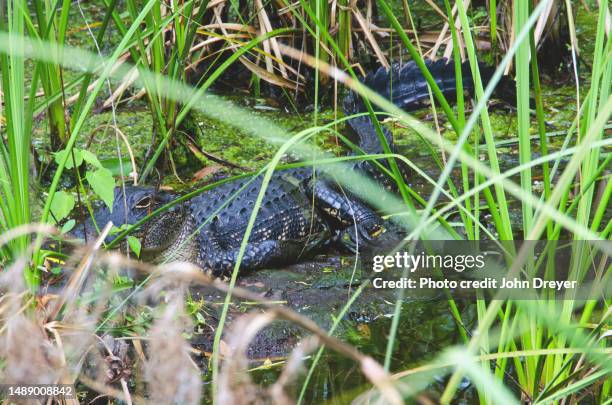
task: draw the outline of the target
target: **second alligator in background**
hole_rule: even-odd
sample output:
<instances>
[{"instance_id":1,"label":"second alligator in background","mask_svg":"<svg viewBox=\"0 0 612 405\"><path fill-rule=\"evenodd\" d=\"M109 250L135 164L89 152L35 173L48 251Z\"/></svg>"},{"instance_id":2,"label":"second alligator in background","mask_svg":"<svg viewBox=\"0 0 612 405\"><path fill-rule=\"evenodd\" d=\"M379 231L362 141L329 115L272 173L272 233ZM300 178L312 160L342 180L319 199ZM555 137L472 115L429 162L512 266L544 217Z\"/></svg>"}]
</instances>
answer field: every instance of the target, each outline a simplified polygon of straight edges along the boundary
<instances>
[{"instance_id":1,"label":"second alligator in background","mask_svg":"<svg viewBox=\"0 0 612 405\"><path fill-rule=\"evenodd\" d=\"M386 229L383 221L376 211L355 195L344 189L323 172L311 167L302 167L275 172L269 184L258 213L241 262L241 269L254 269L294 263L334 243L340 244L353 251L359 246L376 239ZM179 260L192 262L215 276L229 275L236 264L241 243L262 183L262 175L226 183L176 206L153 219L145 228L142 238L142 247L147 259L158 262ZM388 71L382 68L364 78L364 84L406 111L412 111L428 105L430 97L427 83L417 65L413 61L402 65L395 65ZM111 220L116 226L136 223L154 208L160 207L178 196L145 187L117 188L112 214L107 208L100 209L94 216L99 227ZM366 154L384 153L373 122L367 114L349 119L350 136ZM454 64L443 60L425 62L444 96L451 101L455 98L456 88ZM384 174L368 161L360 160L343 166L344 170L350 170L372 179L386 189L394 189L395 181ZM351 91L344 101L344 112L347 116L365 112L365 107L360 96ZM464 63L462 67L463 87L466 94L472 94L474 87L469 63ZM95 237L93 222L90 218L76 227L77 236ZM493 68L481 65L480 71L484 86L491 79ZM391 133L383 127L383 133L392 151L393 145ZM509 79L505 78L497 89L504 90Z\"/></svg>"}]
</instances>

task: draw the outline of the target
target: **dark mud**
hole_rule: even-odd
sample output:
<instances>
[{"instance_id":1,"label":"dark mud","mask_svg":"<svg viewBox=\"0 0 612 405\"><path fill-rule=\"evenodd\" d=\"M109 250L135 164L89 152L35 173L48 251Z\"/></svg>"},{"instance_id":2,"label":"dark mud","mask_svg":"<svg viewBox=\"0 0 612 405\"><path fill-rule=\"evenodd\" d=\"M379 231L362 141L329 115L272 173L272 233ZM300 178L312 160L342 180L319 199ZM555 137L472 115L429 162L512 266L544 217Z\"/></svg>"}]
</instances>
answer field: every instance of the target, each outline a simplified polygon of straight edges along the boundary
<instances>
[{"instance_id":1,"label":"dark mud","mask_svg":"<svg viewBox=\"0 0 612 405\"><path fill-rule=\"evenodd\" d=\"M366 264L356 263L353 258L334 256L318 256L312 260L282 269L253 272L240 277L236 285L256 292L266 298L288 307L317 323L322 329L329 330L352 294L367 277ZM407 296L404 300L392 361L396 370L402 370L422 363L444 348L458 342L457 325L449 311L447 301L441 296L425 300ZM370 283L356 299L339 323L333 335L383 363L396 298L395 291L374 289ZM265 385L275 382L288 356L300 341L311 333L287 321L277 320L262 330L250 344L247 356L254 381ZM351 398L372 387L353 361L327 350L314 370L306 399L307 404L333 399L334 403L344 403L342 397ZM191 343L200 354L195 359L205 372L208 368L215 332L223 305L224 295L209 287L191 289L192 300L206 303L199 319L205 318L205 323L196 328L197 332L191 337ZM222 340L226 340L229 333L237 333L232 328L233 321L248 311L266 311L255 303L234 299L231 305L228 319ZM475 318L472 305L461 308L465 328L469 328Z\"/></svg>"},{"instance_id":2,"label":"dark mud","mask_svg":"<svg viewBox=\"0 0 612 405\"><path fill-rule=\"evenodd\" d=\"M252 272L239 278L237 285L257 293L263 298L286 306L317 323L323 330L329 330L351 295L370 274L363 264L351 258L332 256L320 256L312 260L281 269ZM364 343L378 337L364 331L387 324L393 311L396 298L396 291L376 289L369 284L358 296L347 312L338 329L336 335L342 338L351 340L351 336L365 338ZM263 362L267 360L282 358L288 355L300 339L310 334L299 327L284 321L277 321L260 333L252 343L249 352L249 357L255 362ZM224 295L210 286L191 289L192 299L196 301L202 300L207 303L204 316L209 326L203 333L195 334L192 339L192 343L203 352L210 352L212 348L212 339L223 305ZM445 307L447 303L440 299L418 300L414 297L405 297L406 305L417 306L422 309L421 318L412 318L411 322L425 323L435 313L438 306ZM252 309L259 308L256 303L235 299L230 307L229 324L227 330L231 332L231 320ZM380 330L382 337L387 333ZM402 335L407 330L402 329Z\"/></svg>"}]
</instances>

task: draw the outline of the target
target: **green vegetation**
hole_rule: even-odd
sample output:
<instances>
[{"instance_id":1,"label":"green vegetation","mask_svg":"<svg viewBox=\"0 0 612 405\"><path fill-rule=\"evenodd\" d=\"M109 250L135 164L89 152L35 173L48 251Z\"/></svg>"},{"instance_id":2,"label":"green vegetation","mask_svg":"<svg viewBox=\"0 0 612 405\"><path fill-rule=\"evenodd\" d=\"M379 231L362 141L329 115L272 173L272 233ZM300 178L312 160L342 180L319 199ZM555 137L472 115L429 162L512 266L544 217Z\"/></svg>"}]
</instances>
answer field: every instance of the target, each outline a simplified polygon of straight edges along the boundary
<instances>
[{"instance_id":1,"label":"green vegetation","mask_svg":"<svg viewBox=\"0 0 612 405\"><path fill-rule=\"evenodd\" d=\"M0 4L0 317L0 375L7 379L24 374L47 381L75 384L89 401L99 393L123 400L188 403L267 395L279 403L295 394L298 404L321 398L342 403L364 396L393 403L420 401L500 403L610 403L612 360L609 344L610 304L606 288L610 282L610 163L612 100L612 41L605 25L611 16L608 1L588 2L590 10L566 0L563 13L551 18L558 5L548 8L549 2L488 1L488 7L465 6L463 1L418 2L381 0L356 5L350 1L244 2L104 0L95 16L71 1L14 0ZM506 249L509 274L542 272L554 279L554 261L508 242L516 240L544 240L549 254L564 240L574 248L568 271L578 280L595 266L605 294L587 298L543 296L534 301L481 296L470 304L445 296L449 316L426 324L431 350L415 350L419 358L397 361L397 353L406 342L406 319L434 309L420 303L412 308L404 292L385 298L390 319L365 330L346 325L346 318L372 287L345 260L323 267L319 282L290 273L283 282L324 289L359 281L322 322L313 323L284 306L238 287L240 263L273 171L301 164L332 172L349 159L370 159L397 183L399 193L382 202L379 191L359 176L338 179L346 189L371 189L362 199L407 227L408 237L398 249L410 250L414 239L497 239ZM112 247L138 258L141 247L135 232L143 223L181 201L253 172L264 180L244 234L237 263L227 283L214 282L186 264L148 264L113 253ZM118 235L112 243L56 252L53 245L72 246L66 235L74 226L78 211L92 216L96 202L112 207L115 186L132 183L161 185L189 193L130 227L97 230ZM429 83L433 108L410 115L359 83L360 69L413 59ZM369 115L384 114L400 148L396 154L389 149L377 120L375 125L385 153L374 156L341 157L343 149L358 149L343 136L345 117L338 116L343 86L362 95ZM270 359L249 373L246 350L258 332L277 319L300 328L295 334L303 343L290 358ZM454 58L457 78L462 75L460 59L468 60L475 82L474 104L460 85L454 100L446 100L425 65L427 52ZM567 23L569 68L543 72L541 26L550 21ZM330 356L342 371L358 365L364 379L346 392L324 393L319 366ZM515 76L516 110L488 109L494 88L508 69ZM478 61L497 60L497 69L487 87L481 82ZM112 364L113 378L97 376L86 364ZM191 283L220 291L199 297L187 287ZM592 248L608 255L595 265L586 259ZM193 335L206 335L208 347L193 349ZM401 163L413 168L415 178L407 179L400 174ZM306 376L298 376L297 367L309 353ZM120 346L130 341L133 357L124 359ZM245 285L258 288L266 282L255 277ZM555 86L556 76L567 75L567 85ZM271 384L256 387L253 376ZM42 356L43 345L57 356ZM102 344L102 356L90 348ZM190 355L202 357L196 367ZM323 275L338 265L343 270ZM231 175L219 180L218 171Z\"/></svg>"}]
</instances>

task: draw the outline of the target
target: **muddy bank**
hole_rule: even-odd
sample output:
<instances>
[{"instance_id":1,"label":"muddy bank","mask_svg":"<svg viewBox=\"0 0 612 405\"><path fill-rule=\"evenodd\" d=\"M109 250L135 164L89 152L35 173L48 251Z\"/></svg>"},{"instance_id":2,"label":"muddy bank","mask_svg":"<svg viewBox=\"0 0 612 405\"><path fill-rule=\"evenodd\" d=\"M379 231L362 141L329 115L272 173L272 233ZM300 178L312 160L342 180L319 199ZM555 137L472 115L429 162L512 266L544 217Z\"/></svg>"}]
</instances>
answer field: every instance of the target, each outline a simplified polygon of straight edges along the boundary
<instances>
[{"instance_id":1,"label":"muddy bank","mask_svg":"<svg viewBox=\"0 0 612 405\"><path fill-rule=\"evenodd\" d=\"M240 277L236 285L257 293L268 300L284 305L309 318L325 330L329 330L351 296L367 278L367 272L363 271L362 263L351 258L335 256L320 256L312 260L281 269L252 272ZM396 297L396 291L376 289L368 284L358 296L340 323L335 335L344 339L355 340L354 344L363 344L374 350L381 343L385 343L385 331L394 308ZM278 321L262 331L250 345L249 356L255 364L286 357L301 339L311 334L286 321ZM423 337L424 331L420 326L427 325L439 316L449 318L437 323L444 324L450 320L446 302L441 297L425 300L407 295L405 299L406 323L417 327L408 326L401 329L402 338L408 341L434 344ZM205 356L211 351L214 334L223 305L224 295L211 287L198 287L191 289L192 300L206 303L200 313L205 321L199 324L191 341ZM248 311L265 311L255 303L234 299L229 312L227 333L232 333L231 321ZM383 353L385 347L381 344L375 352ZM416 361L417 357L410 356L410 361ZM451 327L447 338L451 337L452 331ZM404 355L407 346L402 346ZM372 334L372 329L379 331Z\"/></svg>"}]
</instances>

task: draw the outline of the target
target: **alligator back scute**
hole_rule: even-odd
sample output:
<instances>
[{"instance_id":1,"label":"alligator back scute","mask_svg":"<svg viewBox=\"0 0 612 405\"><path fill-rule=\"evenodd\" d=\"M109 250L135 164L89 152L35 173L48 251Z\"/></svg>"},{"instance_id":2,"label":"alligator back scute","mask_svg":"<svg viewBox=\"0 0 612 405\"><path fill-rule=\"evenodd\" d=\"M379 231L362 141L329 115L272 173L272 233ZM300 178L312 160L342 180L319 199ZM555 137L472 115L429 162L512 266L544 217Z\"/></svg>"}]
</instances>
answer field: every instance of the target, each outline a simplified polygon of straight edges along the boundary
<instances>
[{"instance_id":1,"label":"alligator back scute","mask_svg":"<svg viewBox=\"0 0 612 405\"><path fill-rule=\"evenodd\" d=\"M201 237L209 237L212 233L221 247L225 249L239 248L262 184L262 175L247 184L248 179L225 184L196 197L191 201L192 216L199 229ZM249 239L256 242L269 239L294 239L303 237L308 231L317 229L316 223L318 218L312 216L312 208L310 199L300 191L299 187L289 183L284 177L289 173L298 181L302 181L304 177L311 175L312 171L307 169L292 169L274 173L267 188L257 215L257 221ZM225 207L221 208L224 203Z\"/></svg>"},{"instance_id":2,"label":"alligator back scute","mask_svg":"<svg viewBox=\"0 0 612 405\"><path fill-rule=\"evenodd\" d=\"M363 79L364 84L407 112L420 108L429 101L429 91L427 82L420 69L414 61L410 61L403 64L393 64L389 70L381 67ZM427 59L424 62L444 96L448 98L456 95L456 86L455 67L453 61L442 58L436 61ZM345 111L349 114L367 111L359 94L351 91L345 101ZM465 95L472 95L474 86L469 62L462 62L462 81ZM493 69L485 64L479 64L480 75L484 86L488 83L493 73ZM508 79L502 78L502 86Z\"/></svg>"},{"instance_id":3,"label":"alligator back scute","mask_svg":"<svg viewBox=\"0 0 612 405\"><path fill-rule=\"evenodd\" d=\"M429 105L430 99L428 84L420 69L414 61L410 61L403 64L394 64L388 70L383 67L368 75L362 80L364 84L405 111L412 111ZM365 152L371 154L382 153L383 149L377 136L374 124L367 115L349 119L347 123L351 130L349 134L353 139ZM456 95L456 85L455 66L452 60L442 59L436 61L426 60L424 62L441 91L451 104ZM368 111L361 96L353 91L349 91L344 100L344 113L348 116ZM515 99L512 80L503 76L496 90L497 96L512 104ZM468 97L473 96L474 85L469 62L465 61L461 65L464 94ZM485 87L493 75L493 68L483 64L479 64L479 69L482 82ZM383 128L383 132L388 144L392 148L392 135Z\"/></svg>"}]
</instances>

